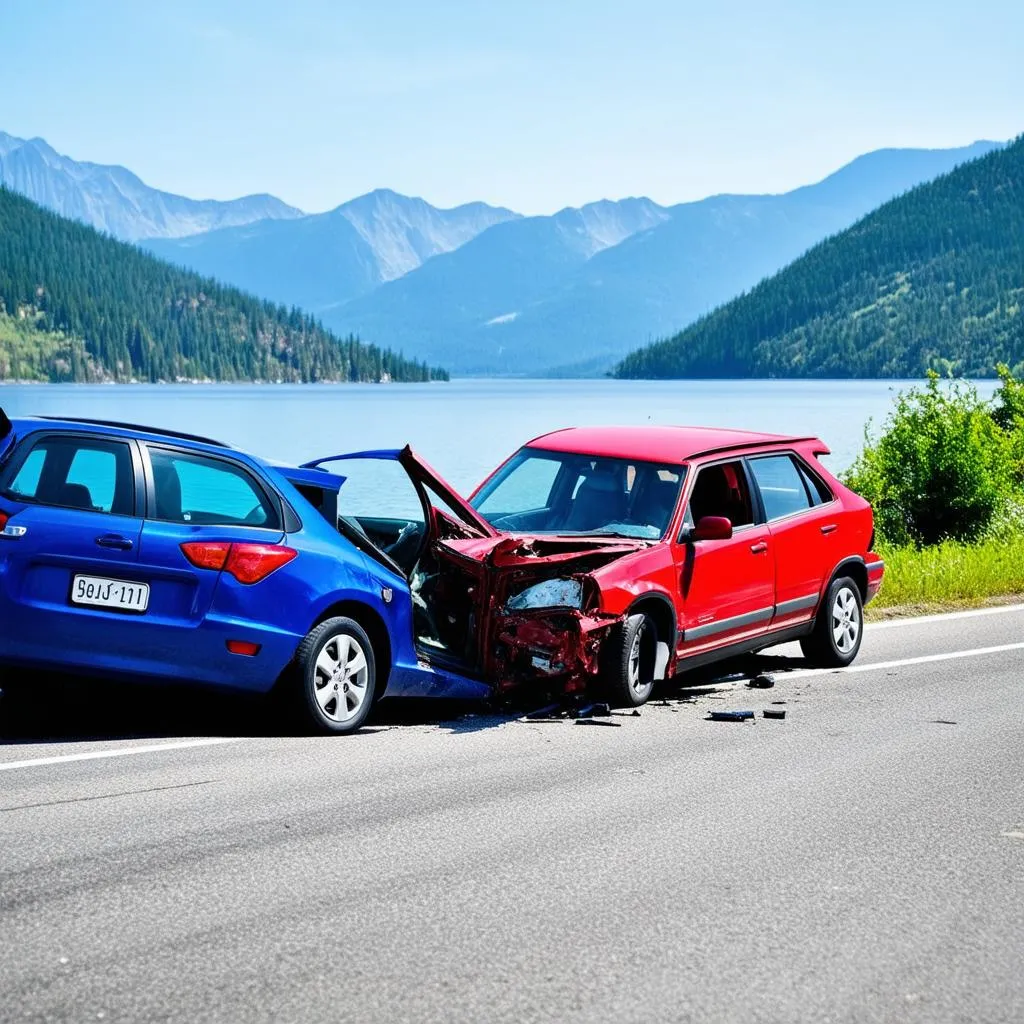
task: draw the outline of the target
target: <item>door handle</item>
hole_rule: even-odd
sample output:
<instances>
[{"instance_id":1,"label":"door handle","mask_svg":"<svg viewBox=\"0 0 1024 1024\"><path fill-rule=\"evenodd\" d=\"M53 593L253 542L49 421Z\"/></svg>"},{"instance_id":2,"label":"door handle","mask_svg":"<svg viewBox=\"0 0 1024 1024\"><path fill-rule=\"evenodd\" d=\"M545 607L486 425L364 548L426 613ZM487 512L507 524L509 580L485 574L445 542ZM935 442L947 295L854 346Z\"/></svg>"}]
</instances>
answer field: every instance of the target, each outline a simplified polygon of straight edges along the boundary
<instances>
[{"instance_id":1,"label":"door handle","mask_svg":"<svg viewBox=\"0 0 1024 1024\"><path fill-rule=\"evenodd\" d=\"M827 535L833 533L838 529L837 524L827 524L820 527L820 531L823 535Z\"/></svg>"},{"instance_id":2,"label":"door handle","mask_svg":"<svg viewBox=\"0 0 1024 1024\"><path fill-rule=\"evenodd\" d=\"M133 541L123 536L115 534L107 534L96 538L96 544L101 547L118 550L127 551L133 549Z\"/></svg>"},{"instance_id":3,"label":"door handle","mask_svg":"<svg viewBox=\"0 0 1024 1024\"><path fill-rule=\"evenodd\" d=\"M768 549L768 543L763 541L751 545L750 548L751 553L756 554L765 553Z\"/></svg>"}]
</instances>

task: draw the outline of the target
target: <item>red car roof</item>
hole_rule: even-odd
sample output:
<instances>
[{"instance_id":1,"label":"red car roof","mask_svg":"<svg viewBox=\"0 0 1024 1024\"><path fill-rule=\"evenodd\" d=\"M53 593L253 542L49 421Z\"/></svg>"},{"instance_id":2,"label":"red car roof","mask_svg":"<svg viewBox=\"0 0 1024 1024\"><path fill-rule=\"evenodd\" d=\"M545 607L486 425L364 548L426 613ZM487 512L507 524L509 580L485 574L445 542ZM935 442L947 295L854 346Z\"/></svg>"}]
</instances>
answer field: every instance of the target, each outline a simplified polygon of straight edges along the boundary
<instances>
[{"instance_id":1,"label":"red car roof","mask_svg":"<svg viewBox=\"0 0 1024 1024\"><path fill-rule=\"evenodd\" d=\"M562 452L572 452L611 458L624 458L667 463L678 463L708 452L787 442L818 440L813 438L778 435L720 428L680 426L612 426L567 428L540 436L529 442L527 446Z\"/></svg>"}]
</instances>

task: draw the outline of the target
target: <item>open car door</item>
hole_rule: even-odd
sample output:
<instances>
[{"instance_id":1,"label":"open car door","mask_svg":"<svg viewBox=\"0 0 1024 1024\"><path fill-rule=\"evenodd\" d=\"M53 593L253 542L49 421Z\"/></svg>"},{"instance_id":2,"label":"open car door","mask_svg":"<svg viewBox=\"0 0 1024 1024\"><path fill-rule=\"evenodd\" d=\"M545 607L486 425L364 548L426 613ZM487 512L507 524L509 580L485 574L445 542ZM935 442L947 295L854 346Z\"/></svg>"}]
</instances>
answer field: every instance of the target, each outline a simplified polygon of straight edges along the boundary
<instances>
[{"instance_id":1,"label":"open car door","mask_svg":"<svg viewBox=\"0 0 1024 1024\"><path fill-rule=\"evenodd\" d=\"M465 544L488 539L497 540L501 535L408 446L400 450L372 450L335 455L305 463L304 469L317 469L328 464L344 463L345 481L338 498L338 529L347 536L358 530L368 554L407 579L412 594L415 641L421 657L472 676L480 673L483 662L483 616L489 583L483 562L460 550ZM360 464L365 464L368 471L360 472Z\"/></svg>"},{"instance_id":2,"label":"open car door","mask_svg":"<svg viewBox=\"0 0 1024 1024\"><path fill-rule=\"evenodd\" d=\"M0 462L2 462L16 441L16 437L13 430L13 425L2 408L0 408Z\"/></svg>"},{"instance_id":3,"label":"open car door","mask_svg":"<svg viewBox=\"0 0 1024 1024\"><path fill-rule=\"evenodd\" d=\"M495 537L499 535L497 530L493 527L450 485L423 459L412 450L409 445L400 450L370 450L329 456L305 463L302 468L317 469L329 463L352 460L390 460L398 462L421 491L432 506L436 508L438 503L430 501L431 492L442 500L468 530L471 536L486 537Z\"/></svg>"}]
</instances>

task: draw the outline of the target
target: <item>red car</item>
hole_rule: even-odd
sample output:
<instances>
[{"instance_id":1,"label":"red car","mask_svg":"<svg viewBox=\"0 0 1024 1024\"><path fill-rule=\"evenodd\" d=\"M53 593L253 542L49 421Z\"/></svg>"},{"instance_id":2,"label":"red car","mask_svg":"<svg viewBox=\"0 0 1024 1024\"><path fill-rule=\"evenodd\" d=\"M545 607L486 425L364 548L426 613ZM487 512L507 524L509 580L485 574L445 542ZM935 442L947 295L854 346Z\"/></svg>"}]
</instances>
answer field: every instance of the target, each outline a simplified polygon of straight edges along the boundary
<instances>
[{"instance_id":1,"label":"red car","mask_svg":"<svg viewBox=\"0 0 1024 1024\"><path fill-rule=\"evenodd\" d=\"M546 692L601 694L617 706L638 706L647 700L657 682L704 663L798 639L812 665L845 666L857 656L863 633L863 605L880 590L885 564L872 550L874 536L871 506L832 476L817 459L829 449L818 439L696 427L605 427L564 429L532 440L493 472L466 502L408 448L400 452L372 452L340 457L350 478L340 493L341 528L370 542L365 548L408 579L412 591L417 647L426 663L504 690L541 681ZM373 483L361 510L356 470L368 460L394 467L394 480Z\"/></svg>"}]
</instances>

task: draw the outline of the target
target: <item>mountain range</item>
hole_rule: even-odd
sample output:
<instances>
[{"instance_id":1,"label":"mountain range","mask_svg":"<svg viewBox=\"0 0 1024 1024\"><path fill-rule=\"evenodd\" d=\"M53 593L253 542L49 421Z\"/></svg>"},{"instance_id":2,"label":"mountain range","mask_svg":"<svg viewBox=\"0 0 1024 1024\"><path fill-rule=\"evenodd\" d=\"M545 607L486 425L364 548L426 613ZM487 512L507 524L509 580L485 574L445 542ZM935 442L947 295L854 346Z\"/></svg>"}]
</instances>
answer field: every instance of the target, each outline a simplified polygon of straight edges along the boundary
<instances>
[{"instance_id":1,"label":"mountain range","mask_svg":"<svg viewBox=\"0 0 1024 1024\"><path fill-rule=\"evenodd\" d=\"M0 131L0 184L63 216L83 222L124 241L133 241L153 237L176 237L268 219L286 219L302 217L302 212L269 195L254 195L226 202L190 199L151 188L125 168L77 161L59 154L42 139L22 140Z\"/></svg>"},{"instance_id":2,"label":"mountain range","mask_svg":"<svg viewBox=\"0 0 1024 1024\"><path fill-rule=\"evenodd\" d=\"M920 377L928 369L970 377L992 376L999 362L1024 372L1024 136L1011 144L891 200L843 232L822 242L784 269L667 340L630 354L618 367L615 375L628 378L759 377Z\"/></svg>"},{"instance_id":3,"label":"mountain range","mask_svg":"<svg viewBox=\"0 0 1024 1024\"><path fill-rule=\"evenodd\" d=\"M58 155L42 140L24 141L0 134L0 182L51 209L143 246L155 254L287 306L298 306L337 332L350 333L464 374L601 373L638 346L670 335L775 272L820 241L844 229L887 200L1002 145L990 141L947 150L891 149L865 154L818 183L778 195L723 195L666 208L644 197L594 203L547 216L524 217L505 209L475 202L446 211L382 188L322 214L304 214L267 195L225 202L195 201L150 189L123 168L78 163Z\"/></svg>"},{"instance_id":4,"label":"mountain range","mask_svg":"<svg viewBox=\"0 0 1024 1024\"><path fill-rule=\"evenodd\" d=\"M425 381L448 378L446 373L350 337L336 337L297 309L288 310L162 261L130 244L118 241L90 227L54 213L0 186L0 380L98 382L207 380L230 381Z\"/></svg>"}]
</instances>

